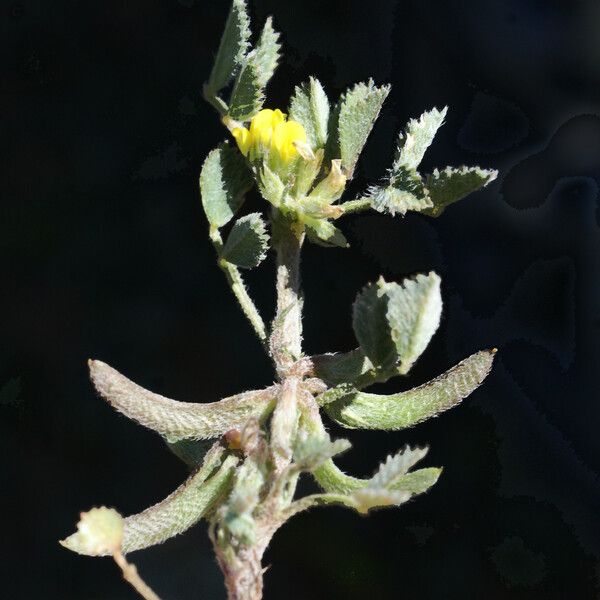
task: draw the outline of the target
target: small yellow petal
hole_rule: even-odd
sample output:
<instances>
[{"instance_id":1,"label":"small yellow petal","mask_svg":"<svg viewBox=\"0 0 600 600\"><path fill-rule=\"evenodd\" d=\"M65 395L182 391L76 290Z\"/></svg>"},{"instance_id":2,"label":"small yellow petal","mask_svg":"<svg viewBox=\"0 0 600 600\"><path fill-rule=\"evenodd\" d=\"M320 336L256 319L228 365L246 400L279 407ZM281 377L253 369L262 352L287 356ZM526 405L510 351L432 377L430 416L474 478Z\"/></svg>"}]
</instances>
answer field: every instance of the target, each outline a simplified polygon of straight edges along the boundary
<instances>
[{"instance_id":1,"label":"small yellow petal","mask_svg":"<svg viewBox=\"0 0 600 600\"><path fill-rule=\"evenodd\" d=\"M239 128L234 128L231 132L237 143L240 150L245 157L247 155L251 145L250 132L244 127Z\"/></svg>"}]
</instances>

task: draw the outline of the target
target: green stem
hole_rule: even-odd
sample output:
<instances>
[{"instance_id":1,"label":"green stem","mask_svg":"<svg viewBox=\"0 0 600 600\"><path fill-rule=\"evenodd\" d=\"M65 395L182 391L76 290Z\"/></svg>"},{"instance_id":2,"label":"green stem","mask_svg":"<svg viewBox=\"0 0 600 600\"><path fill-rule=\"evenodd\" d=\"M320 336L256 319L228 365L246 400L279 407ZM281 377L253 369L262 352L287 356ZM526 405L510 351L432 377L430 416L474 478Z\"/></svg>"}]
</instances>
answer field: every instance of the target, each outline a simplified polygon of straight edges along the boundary
<instances>
[{"instance_id":1,"label":"green stem","mask_svg":"<svg viewBox=\"0 0 600 600\"><path fill-rule=\"evenodd\" d=\"M243 312L249 321L261 342L266 345L267 336L264 322L256 306L250 297L246 288L241 274L238 268L234 265L219 257L218 263L219 266L225 274L228 283L238 301ZM217 255L220 256L223 246L223 241L217 228L210 227L209 235L217 252Z\"/></svg>"},{"instance_id":2,"label":"green stem","mask_svg":"<svg viewBox=\"0 0 600 600\"><path fill-rule=\"evenodd\" d=\"M299 224L288 220L274 208L272 221L273 241L277 256L277 277L276 282L277 302L276 313L269 342L271 353L280 377L284 377L286 370L294 364L301 356L302 330L302 302L300 288L300 253L304 237L303 227Z\"/></svg>"},{"instance_id":3,"label":"green stem","mask_svg":"<svg viewBox=\"0 0 600 600\"><path fill-rule=\"evenodd\" d=\"M354 200L348 201L341 203L338 207L343 210L343 215L360 212L367 210L371 207L371 200L368 198L361 198Z\"/></svg>"}]
</instances>

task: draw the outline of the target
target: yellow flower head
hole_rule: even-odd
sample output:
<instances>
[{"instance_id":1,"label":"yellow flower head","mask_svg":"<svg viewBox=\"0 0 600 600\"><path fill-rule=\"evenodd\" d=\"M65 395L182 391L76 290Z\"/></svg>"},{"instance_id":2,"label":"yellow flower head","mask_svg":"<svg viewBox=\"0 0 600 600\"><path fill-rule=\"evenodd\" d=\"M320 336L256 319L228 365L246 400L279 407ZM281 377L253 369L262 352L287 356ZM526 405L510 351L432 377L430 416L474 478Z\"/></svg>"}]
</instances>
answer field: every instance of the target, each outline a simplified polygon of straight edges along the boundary
<instances>
[{"instance_id":1,"label":"yellow flower head","mask_svg":"<svg viewBox=\"0 0 600 600\"><path fill-rule=\"evenodd\" d=\"M286 120L286 115L279 110L264 109L252 118L249 129L242 127L233 128L231 132L244 156L249 156L252 160L260 151L267 152L272 156L276 154L278 159L286 165L298 155L297 143L306 144L306 132L301 124L292 120Z\"/></svg>"}]
</instances>

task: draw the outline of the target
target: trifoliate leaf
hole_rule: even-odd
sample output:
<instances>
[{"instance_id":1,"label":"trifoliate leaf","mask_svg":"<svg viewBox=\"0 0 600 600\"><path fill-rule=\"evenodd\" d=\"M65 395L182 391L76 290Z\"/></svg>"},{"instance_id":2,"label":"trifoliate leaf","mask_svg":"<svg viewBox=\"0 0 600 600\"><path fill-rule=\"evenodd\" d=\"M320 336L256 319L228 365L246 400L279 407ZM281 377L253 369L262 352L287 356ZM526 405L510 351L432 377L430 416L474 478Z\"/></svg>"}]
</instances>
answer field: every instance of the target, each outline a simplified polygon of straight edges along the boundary
<instances>
[{"instance_id":1,"label":"trifoliate leaf","mask_svg":"<svg viewBox=\"0 0 600 600\"><path fill-rule=\"evenodd\" d=\"M391 367L396 363L397 358L396 347L390 333L390 328L387 317L389 299L381 285L386 282L381 281L374 284L367 285L357 296L353 306L353 329L362 350L374 366Z\"/></svg>"},{"instance_id":2,"label":"trifoliate leaf","mask_svg":"<svg viewBox=\"0 0 600 600\"><path fill-rule=\"evenodd\" d=\"M264 102L264 89L262 83L265 75L261 70L258 64L256 50L249 53L244 62L235 83L230 100L228 116L232 119L238 121L248 121L261 110Z\"/></svg>"},{"instance_id":3,"label":"trifoliate leaf","mask_svg":"<svg viewBox=\"0 0 600 600\"><path fill-rule=\"evenodd\" d=\"M371 79L366 83L359 83L346 93L340 101L338 124L339 147L341 163L349 178L351 178L357 161L374 123L378 116L383 103L390 90L389 86L376 87Z\"/></svg>"},{"instance_id":4,"label":"trifoliate leaf","mask_svg":"<svg viewBox=\"0 0 600 600\"><path fill-rule=\"evenodd\" d=\"M406 374L425 349L439 325L442 307L440 288L440 278L433 271L427 275L419 274L413 279L405 279L401 285L394 283L386 283L383 287L388 298L387 318L390 328L391 336L396 348L399 364L398 370L400 374Z\"/></svg>"},{"instance_id":5,"label":"trifoliate leaf","mask_svg":"<svg viewBox=\"0 0 600 600\"><path fill-rule=\"evenodd\" d=\"M231 220L243 203L244 195L250 188L253 182L250 172L242 155L228 145L224 144L209 153L202 167L200 178L200 187L202 203L210 225L214 227L221 227Z\"/></svg>"},{"instance_id":6,"label":"trifoliate leaf","mask_svg":"<svg viewBox=\"0 0 600 600\"><path fill-rule=\"evenodd\" d=\"M307 141L314 149L324 147L327 140L329 115L330 111L329 102L321 84L317 79L311 77L308 82L296 87L294 95L291 100L289 111L289 118L302 124L307 134Z\"/></svg>"},{"instance_id":7,"label":"trifoliate leaf","mask_svg":"<svg viewBox=\"0 0 600 600\"><path fill-rule=\"evenodd\" d=\"M258 82L261 88L265 88L272 77L276 68L280 53L281 45L279 42L279 33L273 29L272 22L272 18L268 16L257 45L253 53L254 54L253 61L255 63L258 76Z\"/></svg>"},{"instance_id":8,"label":"trifoliate leaf","mask_svg":"<svg viewBox=\"0 0 600 600\"><path fill-rule=\"evenodd\" d=\"M447 206L463 198L473 192L485 186L497 177L498 172L494 170L488 170L477 167L469 167L463 166L459 168L447 167L441 171L436 170L426 178L426 183L432 203L432 207L423 211L426 215L437 217L444 211Z\"/></svg>"},{"instance_id":9,"label":"trifoliate leaf","mask_svg":"<svg viewBox=\"0 0 600 600\"><path fill-rule=\"evenodd\" d=\"M465 359L445 373L418 387L392 395L371 394L353 390L326 405L325 410L332 419L344 427L356 429L399 430L413 426L455 406L474 391L490 372L495 352L487 350L476 353Z\"/></svg>"},{"instance_id":10,"label":"trifoliate leaf","mask_svg":"<svg viewBox=\"0 0 600 600\"><path fill-rule=\"evenodd\" d=\"M313 218L303 214L302 218L306 226L306 231L308 239L315 244L327 247L336 247L347 248L349 245L342 232L331 223L325 219Z\"/></svg>"},{"instance_id":11,"label":"trifoliate leaf","mask_svg":"<svg viewBox=\"0 0 600 600\"><path fill-rule=\"evenodd\" d=\"M402 170L413 171L417 169L428 147L430 146L437 131L442 124L447 112L447 107L444 107L441 111L435 108L430 111L423 113L419 119L414 119L410 120L404 133L400 134L398 143L397 154L393 164L392 171L394 173Z\"/></svg>"},{"instance_id":12,"label":"trifoliate leaf","mask_svg":"<svg viewBox=\"0 0 600 600\"><path fill-rule=\"evenodd\" d=\"M250 23L245 0L233 0L233 2L225 27L207 86L214 94L226 86L242 63L249 46L250 30Z\"/></svg>"},{"instance_id":13,"label":"trifoliate leaf","mask_svg":"<svg viewBox=\"0 0 600 600\"><path fill-rule=\"evenodd\" d=\"M268 247L269 236L266 230L266 224L259 213L252 213L237 220L232 229L222 250L221 257L227 261L241 268L253 268L259 265L265 257Z\"/></svg>"}]
</instances>

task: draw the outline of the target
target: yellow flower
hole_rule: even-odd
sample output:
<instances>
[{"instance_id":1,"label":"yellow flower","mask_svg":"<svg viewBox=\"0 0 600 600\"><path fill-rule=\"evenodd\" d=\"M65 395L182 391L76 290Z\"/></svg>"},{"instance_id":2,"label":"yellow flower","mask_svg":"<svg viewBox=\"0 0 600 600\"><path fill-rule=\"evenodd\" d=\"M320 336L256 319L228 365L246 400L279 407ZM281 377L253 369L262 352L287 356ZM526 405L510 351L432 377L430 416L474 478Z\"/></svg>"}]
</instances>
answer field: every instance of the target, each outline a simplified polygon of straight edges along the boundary
<instances>
[{"instance_id":1,"label":"yellow flower","mask_svg":"<svg viewBox=\"0 0 600 600\"><path fill-rule=\"evenodd\" d=\"M286 115L279 110L264 109L252 118L249 129L242 127L233 128L231 132L244 156L249 156L252 161L261 151L270 153L272 158L275 153L278 159L285 164L297 157L298 151L296 144L306 144L307 139L305 130L301 124L292 120L286 120Z\"/></svg>"}]
</instances>

